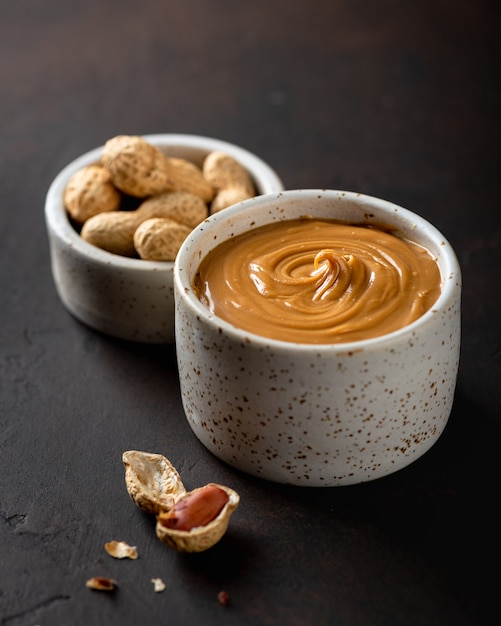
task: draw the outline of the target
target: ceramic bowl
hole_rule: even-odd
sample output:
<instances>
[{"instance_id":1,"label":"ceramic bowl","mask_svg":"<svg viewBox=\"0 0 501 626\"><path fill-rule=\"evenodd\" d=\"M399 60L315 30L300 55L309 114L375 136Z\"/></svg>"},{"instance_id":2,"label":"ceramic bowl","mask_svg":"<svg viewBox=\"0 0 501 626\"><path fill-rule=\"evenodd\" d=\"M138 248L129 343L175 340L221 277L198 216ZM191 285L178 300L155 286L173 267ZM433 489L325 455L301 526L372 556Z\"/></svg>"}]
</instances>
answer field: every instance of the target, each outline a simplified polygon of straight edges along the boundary
<instances>
[{"instance_id":1,"label":"ceramic bowl","mask_svg":"<svg viewBox=\"0 0 501 626\"><path fill-rule=\"evenodd\" d=\"M102 153L102 146L79 157L69 164L56 176L47 193L45 207L46 224L50 248L52 272L57 291L65 307L80 321L101 332L126 340L148 343L169 343L174 341L174 324L173 263L148 261L119 256L100 249L84 241L72 226L63 205L63 192L70 177L81 168L99 161ZM185 158L199 165L210 151L221 150L232 156L242 164L252 176L258 193L263 194L281 190L283 186L276 172L256 155L238 146L216 139L193 135L171 134L144 135L144 138L170 156Z\"/></svg>"},{"instance_id":2,"label":"ceramic bowl","mask_svg":"<svg viewBox=\"0 0 501 626\"><path fill-rule=\"evenodd\" d=\"M410 211L386 201L356 193L327 190L291 190L247 200L207 219L192 232L180 249L175 265L176 339L182 399L186 417L196 437L215 455L238 470L275 482L301 486L340 486L370 481L400 470L422 456L437 440L446 426L452 407L459 361L461 274L454 251L441 233L431 224ZM194 292L193 283L201 258L229 237L271 222L299 217L305 214L357 223L391 225L403 236L425 246L437 260L441 277L441 294L432 308L408 326L376 338L341 344L314 345L273 340L239 329L210 312Z\"/></svg>"}]
</instances>

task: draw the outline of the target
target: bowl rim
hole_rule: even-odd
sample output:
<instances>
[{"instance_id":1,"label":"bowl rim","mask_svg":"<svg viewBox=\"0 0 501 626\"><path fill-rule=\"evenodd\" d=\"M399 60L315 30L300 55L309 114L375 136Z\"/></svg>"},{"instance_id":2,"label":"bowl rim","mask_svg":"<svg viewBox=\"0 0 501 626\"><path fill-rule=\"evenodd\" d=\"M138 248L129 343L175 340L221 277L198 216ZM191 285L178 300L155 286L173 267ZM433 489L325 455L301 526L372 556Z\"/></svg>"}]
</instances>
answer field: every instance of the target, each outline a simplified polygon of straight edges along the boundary
<instances>
[{"instance_id":1,"label":"bowl rim","mask_svg":"<svg viewBox=\"0 0 501 626\"><path fill-rule=\"evenodd\" d=\"M82 239L71 223L63 203L63 192L68 181L75 172L84 167L101 160L104 144L78 156L61 169L56 175L49 186L45 200L45 218L47 228L50 234L56 236L75 252L97 264L112 265L121 270L138 272L165 271L173 271L174 261L152 261L118 255L99 248ZM257 183L266 189L266 193L283 190L283 183L273 168L257 155L235 144L220 139L193 134L166 133L140 135L147 141L158 147L199 150L209 152L217 150L225 151L236 158L246 167Z\"/></svg>"},{"instance_id":2,"label":"bowl rim","mask_svg":"<svg viewBox=\"0 0 501 626\"><path fill-rule=\"evenodd\" d=\"M415 213L390 201L358 192L329 189L289 189L279 192L262 195L243 201L209 217L196 227L183 243L178 253L174 266L174 291L176 300L183 300L197 316L215 330L220 329L235 341L251 341L261 348L272 348L278 351L297 351L325 353L334 352L339 354L380 349L394 344L404 337L406 338L433 321L438 311L445 309L453 302L462 283L461 270L454 250L449 242L437 228L426 219ZM376 206L383 209L390 215L398 215L400 219L429 234L429 238L439 244L443 268L439 267L441 278L441 293L432 307L413 322L401 328L377 337L361 340L342 343L321 343L291 342L269 338L235 326L209 310L196 296L192 288L188 270L192 253L196 249L198 237L207 232L211 232L222 222L231 222L234 216L242 214L245 209L252 210L284 200L308 200L319 196L339 200L344 199ZM210 249L223 242L226 238L214 241ZM287 216L282 211L279 220L286 220ZM271 223L273 221L269 218L261 224Z\"/></svg>"}]
</instances>

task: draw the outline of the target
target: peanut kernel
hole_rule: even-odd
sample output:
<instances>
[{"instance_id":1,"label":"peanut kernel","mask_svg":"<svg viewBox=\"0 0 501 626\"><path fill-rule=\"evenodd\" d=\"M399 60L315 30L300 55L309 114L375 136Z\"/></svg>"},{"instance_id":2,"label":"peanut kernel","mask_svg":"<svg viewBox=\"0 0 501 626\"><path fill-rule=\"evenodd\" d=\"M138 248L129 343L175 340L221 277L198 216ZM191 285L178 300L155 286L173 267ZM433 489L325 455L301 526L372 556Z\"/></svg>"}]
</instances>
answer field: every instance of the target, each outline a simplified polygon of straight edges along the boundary
<instances>
[{"instance_id":1,"label":"peanut kernel","mask_svg":"<svg viewBox=\"0 0 501 626\"><path fill-rule=\"evenodd\" d=\"M159 515L158 520L164 527L179 530L189 531L196 527L205 526L216 518L229 500L228 494L222 489L213 485L207 485L184 497L179 500L171 511Z\"/></svg>"}]
</instances>

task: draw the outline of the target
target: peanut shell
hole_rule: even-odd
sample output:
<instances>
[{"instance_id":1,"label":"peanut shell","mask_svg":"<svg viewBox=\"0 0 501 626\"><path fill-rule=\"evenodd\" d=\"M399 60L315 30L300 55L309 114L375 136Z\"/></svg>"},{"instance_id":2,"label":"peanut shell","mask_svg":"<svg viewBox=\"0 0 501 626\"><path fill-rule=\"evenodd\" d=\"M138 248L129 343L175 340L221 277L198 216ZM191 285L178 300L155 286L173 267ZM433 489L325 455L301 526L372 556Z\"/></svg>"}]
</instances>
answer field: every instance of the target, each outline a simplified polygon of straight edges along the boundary
<instances>
[{"instance_id":1,"label":"peanut shell","mask_svg":"<svg viewBox=\"0 0 501 626\"><path fill-rule=\"evenodd\" d=\"M118 559L122 559L127 558L134 560L138 558L138 554L136 546L130 546L127 542L114 540L104 544L105 549L108 554L114 558Z\"/></svg>"},{"instance_id":2,"label":"peanut shell","mask_svg":"<svg viewBox=\"0 0 501 626\"><path fill-rule=\"evenodd\" d=\"M206 525L193 528L190 530L179 530L166 527L162 522L162 516L168 516L169 512L161 513L157 516L156 534L159 539L168 546L181 552L199 552L207 550L216 544L223 537L227 530L231 516L239 503L239 495L234 491L228 487L210 482L208 485L217 487L225 491L228 495L228 501L218 515ZM184 495L189 495L205 487L201 487L192 491Z\"/></svg>"},{"instance_id":3,"label":"peanut shell","mask_svg":"<svg viewBox=\"0 0 501 626\"><path fill-rule=\"evenodd\" d=\"M125 480L127 490L131 498L140 509L148 513L156 515L172 507L177 497L183 495L186 491L178 472L163 455L132 450L123 453L122 458L125 469Z\"/></svg>"}]
</instances>

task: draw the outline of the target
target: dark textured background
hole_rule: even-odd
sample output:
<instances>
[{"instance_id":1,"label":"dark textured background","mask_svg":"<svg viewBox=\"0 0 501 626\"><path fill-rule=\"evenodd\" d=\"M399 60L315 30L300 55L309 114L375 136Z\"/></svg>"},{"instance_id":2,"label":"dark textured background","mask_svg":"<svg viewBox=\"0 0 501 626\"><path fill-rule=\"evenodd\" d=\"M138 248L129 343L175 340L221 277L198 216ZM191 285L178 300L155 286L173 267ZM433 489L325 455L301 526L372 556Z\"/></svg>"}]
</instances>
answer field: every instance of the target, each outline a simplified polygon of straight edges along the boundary
<instances>
[{"instance_id":1,"label":"dark textured background","mask_svg":"<svg viewBox=\"0 0 501 626\"><path fill-rule=\"evenodd\" d=\"M18 0L3 4L0 13L0 621L0 626L195 624L373 626L458 626L490 624L499 591L495 575L499 557L500 410L499 251L499 4L491 0L325 1L134 0ZM45 193L53 177L70 160L117 134L142 134L162 132L203 134L236 143L260 155L276 169L287 188L326 187L358 191L394 201L428 218L445 234L457 251L464 278L462 356L455 405L446 431L434 448L409 468L374 483L342 489L297 489L266 483L235 472L212 457L192 435L181 409L174 348L128 344L96 333L72 318L61 305L52 282L43 211ZM241 494L241 503L222 542L204 554L182 555L169 550L155 538L151 519L137 511L125 491L121 453L130 448L161 452L177 467L188 489L213 481L230 485ZM103 543L119 538L139 547L138 561L116 561L104 554ZM94 575L111 576L119 581L119 590L110 596L85 589L85 580ZM163 577L167 590L155 595L150 578ZM215 597L222 588L230 594L230 605L222 607Z\"/></svg>"}]
</instances>

